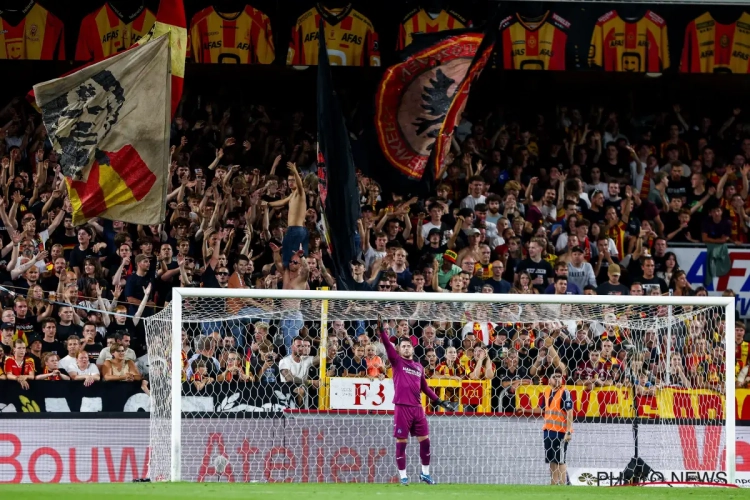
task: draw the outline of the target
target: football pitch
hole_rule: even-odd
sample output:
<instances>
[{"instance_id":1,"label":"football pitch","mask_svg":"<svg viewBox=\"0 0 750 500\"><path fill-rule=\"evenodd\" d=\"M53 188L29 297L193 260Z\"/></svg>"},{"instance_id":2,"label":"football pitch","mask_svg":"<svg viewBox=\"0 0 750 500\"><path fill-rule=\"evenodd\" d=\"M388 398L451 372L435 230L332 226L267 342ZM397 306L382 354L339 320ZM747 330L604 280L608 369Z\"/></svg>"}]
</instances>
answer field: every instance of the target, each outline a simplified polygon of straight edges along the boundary
<instances>
[{"instance_id":1,"label":"football pitch","mask_svg":"<svg viewBox=\"0 0 750 500\"><path fill-rule=\"evenodd\" d=\"M430 486L415 483L408 487L392 484L269 484L265 483L245 484L190 483L128 484L113 484L29 484L0 486L0 498L18 500L45 499L62 500L177 499L184 500L197 498L238 499L248 500L273 498L315 500L411 499L423 498L433 500L474 498L489 499L511 498L515 500L599 500L605 497L610 500L639 498L648 500L679 499L701 500L706 499L732 499L749 498L748 491L735 488L650 488L616 487L606 489L595 487L510 486L506 485L459 485L455 484Z\"/></svg>"}]
</instances>

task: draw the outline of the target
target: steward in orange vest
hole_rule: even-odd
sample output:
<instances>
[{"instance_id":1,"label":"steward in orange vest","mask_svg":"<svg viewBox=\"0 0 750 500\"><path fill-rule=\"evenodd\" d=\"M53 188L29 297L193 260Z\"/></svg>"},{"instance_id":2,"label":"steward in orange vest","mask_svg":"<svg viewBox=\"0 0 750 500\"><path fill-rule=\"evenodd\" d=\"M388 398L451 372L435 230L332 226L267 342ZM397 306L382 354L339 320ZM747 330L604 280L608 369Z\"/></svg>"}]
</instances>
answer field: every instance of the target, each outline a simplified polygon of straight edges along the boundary
<instances>
[{"instance_id":1,"label":"steward in orange vest","mask_svg":"<svg viewBox=\"0 0 750 500\"><path fill-rule=\"evenodd\" d=\"M544 423L543 428L543 437L545 453L545 462L550 464L551 484L556 485L568 485L566 464L567 446L572 437L573 409L573 404L570 392L562 385L563 371L557 368L552 376L540 402L540 408L543 412Z\"/></svg>"}]
</instances>

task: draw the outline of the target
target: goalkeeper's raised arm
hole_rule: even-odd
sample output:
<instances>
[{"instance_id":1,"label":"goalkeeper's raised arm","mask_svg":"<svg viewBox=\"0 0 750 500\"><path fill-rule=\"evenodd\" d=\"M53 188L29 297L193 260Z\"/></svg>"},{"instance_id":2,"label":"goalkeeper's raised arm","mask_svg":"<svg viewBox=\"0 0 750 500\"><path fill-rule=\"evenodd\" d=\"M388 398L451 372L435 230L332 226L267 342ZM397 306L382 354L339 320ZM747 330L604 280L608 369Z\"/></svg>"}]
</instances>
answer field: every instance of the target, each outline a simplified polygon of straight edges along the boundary
<instances>
[{"instance_id":1,"label":"goalkeeper's raised arm","mask_svg":"<svg viewBox=\"0 0 750 500\"><path fill-rule=\"evenodd\" d=\"M378 320L377 328L382 342L385 347L386 352L388 359L390 363L394 368L394 374L396 364L400 363L401 358L399 354L391 342L389 334L383 326L380 317Z\"/></svg>"}]
</instances>

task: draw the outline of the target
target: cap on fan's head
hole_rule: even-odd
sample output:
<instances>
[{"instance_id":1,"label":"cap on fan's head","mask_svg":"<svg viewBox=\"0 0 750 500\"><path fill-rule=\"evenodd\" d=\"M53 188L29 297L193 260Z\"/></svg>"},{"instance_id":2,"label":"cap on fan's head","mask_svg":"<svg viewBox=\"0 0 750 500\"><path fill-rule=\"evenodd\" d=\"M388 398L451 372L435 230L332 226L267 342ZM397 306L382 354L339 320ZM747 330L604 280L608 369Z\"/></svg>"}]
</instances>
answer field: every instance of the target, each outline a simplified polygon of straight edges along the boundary
<instances>
[{"instance_id":1,"label":"cap on fan's head","mask_svg":"<svg viewBox=\"0 0 750 500\"><path fill-rule=\"evenodd\" d=\"M455 264L457 260L457 253L451 250L447 250L443 255L443 260Z\"/></svg>"},{"instance_id":2,"label":"cap on fan's head","mask_svg":"<svg viewBox=\"0 0 750 500\"><path fill-rule=\"evenodd\" d=\"M620 276L621 274L621 269L619 265L615 264L611 264L608 268L608 275L613 276Z\"/></svg>"}]
</instances>

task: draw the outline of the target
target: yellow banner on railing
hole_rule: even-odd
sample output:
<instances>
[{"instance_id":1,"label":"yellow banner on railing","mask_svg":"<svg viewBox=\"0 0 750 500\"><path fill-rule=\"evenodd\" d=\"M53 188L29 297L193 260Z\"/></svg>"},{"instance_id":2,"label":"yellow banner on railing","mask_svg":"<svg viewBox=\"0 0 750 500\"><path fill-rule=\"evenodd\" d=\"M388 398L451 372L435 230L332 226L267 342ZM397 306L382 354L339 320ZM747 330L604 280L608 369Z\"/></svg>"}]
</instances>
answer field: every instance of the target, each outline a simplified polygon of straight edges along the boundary
<instances>
[{"instance_id":1,"label":"yellow banner on railing","mask_svg":"<svg viewBox=\"0 0 750 500\"><path fill-rule=\"evenodd\" d=\"M580 386L565 386L570 392L573 402L575 416L586 417L606 417L611 416L632 417L634 413L632 391L627 388L609 387L597 388L590 391ZM541 385L530 385L526 386L519 386L516 391L516 408L522 410L530 410L539 407L539 402L547 386Z\"/></svg>"},{"instance_id":2,"label":"yellow banner on railing","mask_svg":"<svg viewBox=\"0 0 750 500\"><path fill-rule=\"evenodd\" d=\"M574 406L575 417L621 417L625 418L639 416L644 418L691 419L724 419L724 396L714 391L699 389L664 388L658 390L654 396L639 396L635 402L632 388L609 386L587 390L580 386L565 386L570 391ZM539 401L546 387L541 385L519 386L516 392L516 409L529 411L539 406ZM737 391L738 408L743 408L746 397L750 394L750 390L743 389ZM750 403L748 409L750 414Z\"/></svg>"},{"instance_id":3,"label":"yellow banner on railing","mask_svg":"<svg viewBox=\"0 0 750 500\"><path fill-rule=\"evenodd\" d=\"M677 388L660 388L654 396L640 396L635 403L632 388L610 386L587 390L581 386L567 386L574 403L574 413L576 417L629 418L637 416L644 418L688 419L714 420L724 418L725 400L723 395L714 391L699 389L690 390ZM330 391L332 382L336 380L336 388L331 395L327 391L319 409L392 410L392 379L376 380L349 378L329 378L325 377L326 389ZM492 413L500 410L492 407L492 388L491 381L428 379L428 383L442 399L459 403L459 411L482 413ZM516 410L529 411L539 407L539 401L546 387L542 385L518 386L515 396L515 406ZM736 414L738 420L750 420L750 389L736 389ZM423 394L422 403L427 408L427 399Z\"/></svg>"},{"instance_id":4,"label":"yellow banner on railing","mask_svg":"<svg viewBox=\"0 0 750 500\"><path fill-rule=\"evenodd\" d=\"M460 381L447 379L428 379L427 381L436 393L440 399L457 402L459 405L459 411L466 411L478 413L489 413L493 411L491 403L492 391L491 380L464 380ZM422 398L422 404L426 407L427 401L426 397L423 393ZM439 413L445 410L439 409Z\"/></svg>"},{"instance_id":5,"label":"yellow banner on railing","mask_svg":"<svg viewBox=\"0 0 750 500\"><path fill-rule=\"evenodd\" d=\"M750 421L750 396L750 389L737 389L735 394L736 400L737 410L736 414L738 420L746 420Z\"/></svg>"}]
</instances>

